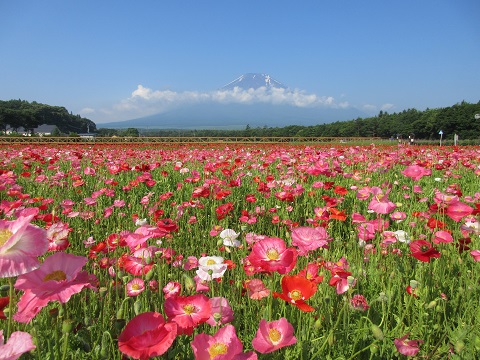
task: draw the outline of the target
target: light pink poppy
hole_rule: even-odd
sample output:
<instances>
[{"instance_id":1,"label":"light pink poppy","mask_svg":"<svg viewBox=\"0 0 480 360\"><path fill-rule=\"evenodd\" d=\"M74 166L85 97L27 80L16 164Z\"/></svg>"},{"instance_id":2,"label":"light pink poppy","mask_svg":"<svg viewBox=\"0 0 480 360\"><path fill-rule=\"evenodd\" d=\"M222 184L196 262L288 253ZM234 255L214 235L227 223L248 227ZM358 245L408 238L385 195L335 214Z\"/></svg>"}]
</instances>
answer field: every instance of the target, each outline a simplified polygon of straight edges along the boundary
<instances>
[{"instance_id":1,"label":"light pink poppy","mask_svg":"<svg viewBox=\"0 0 480 360\"><path fill-rule=\"evenodd\" d=\"M20 275L15 283L14 288L25 291L18 303L18 312L12 316L17 322L27 323L31 321L42 308L52 301L57 301L61 303L67 303L72 295L80 292L85 288L97 289L91 284L96 281L95 275L90 275L85 271L81 271L82 267L86 264L87 258L61 252L58 252L46 258L42 265L37 269L26 274Z\"/></svg>"},{"instance_id":2,"label":"light pink poppy","mask_svg":"<svg viewBox=\"0 0 480 360\"><path fill-rule=\"evenodd\" d=\"M29 223L38 212L38 209L30 209L23 212L24 216L19 216L15 221L0 220L0 278L13 277L27 273L38 268L40 264L38 258L48 250L48 242L45 230Z\"/></svg>"},{"instance_id":3,"label":"light pink poppy","mask_svg":"<svg viewBox=\"0 0 480 360\"><path fill-rule=\"evenodd\" d=\"M198 259L194 256L189 256L183 266L184 270L189 270L194 269L198 267Z\"/></svg>"},{"instance_id":4,"label":"light pink poppy","mask_svg":"<svg viewBox=\"0 0 480 360\"><path fill-rule=\"evenodd\" d=\"M332 240L327 233L324 227L298 227L293 230L291 234L292 241L292 245L298 247L298 255L302 256L307 255L309 251L312 251L322 247L323 248L328 248L328 242Z\"/></svg>"},{"instance_id":5,"label":"light pink poppy","mask_svg":"<svg viewBox=\"0 0 480 360\"><path fill-rule=\"evenodd\" d=\"M248 292L248 294L251 299L258 300L268 296L270 294L270 290L266 287L261 279L250 279L252 280L247 280L243 283Z\"/></svg>"},{"instance_id":6,"label":"light pink poppy","mask_svg":"<svg viewBox=\"0 0 480 360\"><path fill-rule=\"evenodd\" d=\"M388 214L392 212L396 207L396 205L388 199L388 194L384 194L380 193L373 197L368 206L368 209L373 211L378 214Z\"/></svg>"},{"instance_id":7,"label":"light pink poppy","mask_svg":"<svg viewBox=\"0 0 480 360\"><path fill-rule=\"evenodd\" d=\"M180 295L181 289L181 284L178 282L171 281L164 286L162 290L166 299L171 297L175 297L179 295Z\"/></svg>"},{"instance_id":8,"label":"light pink poppy","mask_svg":"<svg viewBox=\"0 0 480 360\"><path fill-rule=\"evenodd\" d=\"M133 297L137 296L145 290L145 285L144 281L140 278L134 278L127 283L126 286L127 295L131 297Z\"/></svg>"},{"instance_id":9,"label":"light pink poppy","mask_svg":"<svg viewBox=\"0 0 480 360\"><path fill-rule=\"evenodd\" d=\"M434 244L445 243L449 243L453 242L453 238L451 234L449 232L442 230L435 232L432 241Z\"/></svg>"},{"instance_id":10,"label":"light pink poppy","mask_svg":"<svg viewBox=\"0 0 480 360\"><path fill-rule=\"evenodd\" d=\"M286 318L280 318L279 320L268 322L264 319L261 320L255 337L252 341L253 348L260 353L264 354L272 352L284 347L295 344L298 341L294 335L294 328L288 321Z\"/></svg>"},{"instance_id":11,"label":"light pink poppy","mask_svg":"<svg viewBox=\"0 0 480 360\"><path fill-rule=\"evenodd\" d=\"M119 351L132 358L144 360L164 354L168 350L175 340L177 333L177 327L175 323L170 322L166 322L160 313L152 312L146 312L138 315L130 320L118 338Z\"/></svg>"},{"instance_id":12,"label":"light pink poppy","mask_svg":"<svg viewBox=\"0 0 480 360\"><path fill-rule=\"evenodd\" d=\"M411 178L415 181L421 180L420 179L424 176L430 176L432 172L430 171L432 170L416 165L410 165L401 172L404 175Z\"/></svg>"},{"instance_id":13,"label":"light pink poppy","mask_svg":"<svg viewBox=\"0 0 480 360\"><path fill-rule=\"evenodd\" d=\"M196 294L191 296L180 296L167 298L165 301L164 306L165 313L170 321L177 323L179 334L185 334L190 335L193 333L193 329L200 324L205 322L209 319L211 312L211 303L209 302L209 298L202 294Z\"/></svg>"},{"instance_id":14,"label":"light pink poppy","mask_svg":"<svg viewBox=\"0 0 480 360\"><path fill-rule=\"evenodd\" d=\"M406 213L404 212L395 211L390 214L390 218L397 223L402 221L406 219Z\"/></svg>"},{"instance_id":15,"label":"light pink poppy","mask_svg":"<svg viewBox=\"0 0 480 360\"><path fill-rule=\"evenodd\" d=\"M70 245L68 240L68 236L71 230L72 230L67 223L64 223L60 221L52 224L47 230L47 237L49 241L49 251L62 251L66 249Z\"/></svg>"},{"instance_id":16,"label":"light pink poppy","mask_svg":"<svg viewBox=\"0 0 480 360\"><path fill-rule=\"evenodd\" d=\"M229 304L227 299L223 297L215 297L209 299L211 306L211 314L207 322L210 326L217 326L226 324L234 320L234 313L232 309Z\"/></svg>"},{"instance_id":17,"label":"light pink poppy","mask_svg":"<svg viewBox=\"0 0 480 360\"><path fill-rule=\"evenodd\" d=\"M406 356L415 356L419 351L419 343L423 343L423 341L421 340L408 340L409 333L403 336L404 337L394 339L394 343L399 353Z\"/></svg>"},{"instance_id":18,"label":"light pink poppy","mask_svg":"<svg viewBox=\"0 0 480 360\"><path fill-rule=\"evenodd\" d=\"M370 187L364 187L360 189L359 189L356 194L357 199L362 200L366 200L370 197L371 193L371 191Z\"/></svg>"},{"instance_id":19,"label":"light pink poppy","mask_svg":"<svg viewBox=\"0 0 480 360\"><path fill-rule=\"evenodd\" d=\"M257 242L253 245L252 250L248 258L253 267L259 268L266 272L274 272L276 271L281 274L285 274L291 271L295 267L297 256L297 251L293 248L287 248L284 241L279 238L266 238Z\"/></svg>"},{"instance_id":20,"label":"light pink poppy","mask_svg":"<svg viewBox=\"0 0 480 360\"><path fill-rule=\"evenodd\" d=\"M215 335L211 336L203 333L196 335L191 343L196 360L200 360L223 359L228 360L233 359L237 355L242 354L243 350L243 346L236 333L235 327L232 325L227 325L218 330Z\"/></svg>"},{"instance_id":21,"label":"light pink poppy","mask_svg":"<svg viewBox=\"0 0 480 360\"><path fill-rule=\"evenodd\" d=\"M0 329L0 359L13 360L19 359L21 355L32 350L36 348L36 347L33 343L31 335L29 333L18 331L11 333L10 337L6 343L4 341L3 330Z\"/></svg>"}]
</instances>

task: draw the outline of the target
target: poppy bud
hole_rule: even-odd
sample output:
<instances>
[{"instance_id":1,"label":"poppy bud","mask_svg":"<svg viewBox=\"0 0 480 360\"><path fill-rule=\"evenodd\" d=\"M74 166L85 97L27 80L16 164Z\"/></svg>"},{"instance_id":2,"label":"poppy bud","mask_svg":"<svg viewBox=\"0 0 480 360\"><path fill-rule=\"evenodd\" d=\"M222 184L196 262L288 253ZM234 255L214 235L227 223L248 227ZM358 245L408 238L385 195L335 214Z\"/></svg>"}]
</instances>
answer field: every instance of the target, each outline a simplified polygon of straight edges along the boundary
<instances>
[{"instance_id":1,"label":"poppy bud","mask_svg":"<svg viewBox=\"0 0 480 360\"><path fill-rule=\"evenodd\" d=\"M102 336L101 346L100 353L101 358L106 359L109 357L110 339L110 334L106 331L105 331Z\"/></svg>"},{"instance_id":2,"label":"poppy bud","mask_svg":"<svg viewBox=\"0 0 480 360\"><path fill-rule=\"evenodd\" d=\"M333 345L335 342L335 337L333 332L330 332L327 338L327 343L328 341L329 346L333 346Z\"/></svg>"},{"instance_id":3,"label":"poppy bud","mask_svg":"<svg viewBox=\"0 0 480 360\"><path fill-rule=\"evenodd\" d=\"M191 292L195 290L196 288L196 284L194 280L190 277L184 274L183 277L184 277L185 287L187 291Z\"/></svg>"},{"instance_id":4,"label":"poppy bud","mask_svg":"<svg viewBox=\"0 0 480 360\"><path fill-rule=\"evenodd\" d=\"M135 315L139 315L142 311L142 302L140 300L136 300L138 301L135 301L134 305L134 309Z\"/></svg>"},{"instance_id":5,"label":"poppy bud","mask_svg":"<svg viewBox=\"0 0 480 360\"><path fill-rule=\"evenodd\" d=\"M436 307L437 303L435 300L433 301L431 301L426 307L426 309L430 309L434 307Z\"/></svg>"},{"instance_id":6,"label":"poppy bud","mask_svg":"<svg viewBox=\"0 0 480 360\"><path fill-rule=\"evenodd\" d=\"M415 280L411 280L410 283L410 285L412 289L416 289L418 286L418 282Z\"/></svg>"},{"instance_id":7,"label":"poppy bud","mask_svg":"<svg viewBox=\"0 0 480 360\"><path fill-rule=\"evenodd\" d=\"M384 335L381 329L377 325L373 324L372 323L371 329L373 336L378 340L382 340L384 339Z\"/></svg>"},{"instance_id":8,"label":"poppy bud","mask_svg":"<svg viewBox=\"0 0 480 360\"><path fill-rule=\"evenodd\" d=\"M73 325L72 322L73 324L72 320L64 320L62 323L62 333L67 334L65 333L70 333L72 329Z\"/></svg>"},{"instance_id":9,"label":"poppy bud","mask_svg":"<svg viewBox=\"0 0 480 360\"><path fill-rule=\"evenodd\" d=\"M155 274L155 266L153 266L148 272L145 277L145 280L150 281L153 277Z\"/></svg>"}]
</instances>

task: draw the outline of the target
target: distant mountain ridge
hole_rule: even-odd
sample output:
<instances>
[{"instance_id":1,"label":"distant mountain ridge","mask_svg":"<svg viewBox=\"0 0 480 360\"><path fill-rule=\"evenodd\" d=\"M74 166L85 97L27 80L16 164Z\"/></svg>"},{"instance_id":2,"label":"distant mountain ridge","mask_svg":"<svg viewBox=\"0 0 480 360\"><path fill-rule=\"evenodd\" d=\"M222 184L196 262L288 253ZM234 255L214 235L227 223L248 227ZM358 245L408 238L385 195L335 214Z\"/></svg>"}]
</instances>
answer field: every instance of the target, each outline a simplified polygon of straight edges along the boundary
<instances>
[{"instance_id":1,"label":"distant mountain ridge","mask_svg":"<svg viewBox=\"0 0 480 360\"><path fill-rule=\"evenodd\" d=\"M292 125L300 125L305 126L348 120L367 115L354 107L312 106L296 106L293 99L290 104L285 98L294 99L300 93L295 93L281 82L264 73L247 73L242 75L220 88L220 92L235 94L244 91L246 96L261 96L254 101L227 101L221 102L213 101L185 104L176 108L156 114L129 120L99 124L100 127L121 129L132 128L169 129L211 129L220 128L237 129L244 128L248 125L252 127L278 127ZM278 97L273 100L269 100L275 93ZM255 95L250 94L250 90L255 90Z\"/></svg>"}]
</instances>

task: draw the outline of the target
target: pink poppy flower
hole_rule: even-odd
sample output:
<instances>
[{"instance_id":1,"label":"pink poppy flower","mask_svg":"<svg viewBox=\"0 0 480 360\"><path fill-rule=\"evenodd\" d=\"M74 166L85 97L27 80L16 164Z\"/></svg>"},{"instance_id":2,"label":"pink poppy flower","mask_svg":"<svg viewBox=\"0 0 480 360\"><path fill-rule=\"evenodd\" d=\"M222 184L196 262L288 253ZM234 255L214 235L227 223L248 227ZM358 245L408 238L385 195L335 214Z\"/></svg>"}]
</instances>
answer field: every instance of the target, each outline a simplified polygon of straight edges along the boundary
<instances>
[{"instance_id":1,"label":"pink poppy flower","mask_svg":"<svg viewBox=\"0 0 480 360\"><path fill-rule=\"evenodd\" d=\"M350 300L350 305L351 305L353 309L363 312L369 309L370 307L367 302L367 301L364 296L359 294L355 294Z\"/></svg>"},{"instance_id":2,"label":"pink poppy flower","mask_svg":"<svg viewBox=\"0 0 480 360\"><path fill-rule=\"evenodd\" d=\"M303 276L304 277L310 281L315 283L316 284L320 284L323 280L323 275L319 275L319 271L320 267L317 263L308 263L306 267L298 273L299 276Z\"/></svg>"},{"instance_id":3,"label":"pink poppy flower","mask_svg":"<svg viewBox=\"0 0 480 360\"><path fill-rule=\"evenodd\" d=\"M49 251L62 251L66 249L70 244L68 240L68 236L71 230L72 230L69 225L60 221L52 224L47 230L47 237L49 241Z\"/></svg>"},{"instance_id":4,"label":"pink poppy flower","mask_svg":"<svg viewBox=\"0 0 480 360\"><path fill-rule=\"evenodd\" d=\"M177 324L170 322L166 322L160 313L152 312L145 312L134 317L126 326L118 338L118 344L120 352L133 358L144 360L164 354L168 350L175 340L177 333Z\"/></svg>"},{"instance_id":5,"label":"pink poppy flower","mask_svg":"<svg viewBox=\"0 0 480 360\"><path fill-rule=\"evenodd\" d=\"M252 250L248 258L252 266L259 268L266 272L274 272L276 271L281 274L285 274L291 271L295 267L297 256L297 251L293 248L287 248L284 241L279 238L266 238L257 242L253 245Z\"/></svg>"},{"instance_id":6,"label":"pink poppy flower","mask_svg":"<svg viewBox=\"0 0 480 360\"><path fill-rule=\"evenodd\" d=\"M253 348L260 353L264 354L272 352L284 347L295 344L298 341L294 335L294 328L288 321L286 318L280 318L279 320L268 322L264 319L261 320L255 337L252 341Z\"/></svg>"},{"instance_id":7,"label":"pink poppy flower","mask_svg":"<svg viewBox=\"0 0 480 360\"><path fill-rule=\"evenodd\" d=\"M24 211L24 216L19 216L17 220L12 221L0 220L0 278L13 277L27 273L38 268L40 264L37 257L43 255L48 249L48 242L45 230L31 224L30 223L39 209L29 209L28 212Z\"/></svg>"},{"instance_id":8,"label":"pink poppy flower","mask_svg":"<svg viewBox=\"0 0 480 360\"><path fill-rule=\"evenodd\" d=\"M242 354L243 350L243 346L236 334L235 326L231 325L227 325L224 327L219 329L213 336L202 333L195 336L193 341L191 343L196 360L209 360L217 358L218 359L231 360L237 355Z\"/></svg>"},{"instance_id":9,"label":"pink poppy flower","mask_svg":"<svg viewBox=\"0 0 480 360\"><path fill-rule=\"evenodd\" d=\"M209 298L202 294L198 294L184 297L180 296L167 298L165 301L164 306L165 313L170 321L177 323L179 332L179 334L185 334L190 335L193 333L193 329L200 324L205 322L210 318L211 310L211 303L209 302Z\"/></svg>"},{"instance_id":10,"label":"pink poppy flower","mask_svg":"<svg viewBox=\"0 0 480 360\"><path fill-rule=\"evenodd\" d=\"M479 262L480 260L480 250L472 250L470 253L470 254L474 259L475 262Z\"/></svg>"},{"instance_id":11,"label":"pink poppy flower","mask_svg":"<svg viewBox=\"0 0 480 360\"><path fill-rule=\"evenodd\" d=\"M392 212L396 207L396 205L388 199L388 194L384 194L380 193L373 197L368 206L368 209L373 211L378 214L388 214Z\"/></svg>"},{"instance_id":12,"label":"pink poppy flower","mask_svg":"<svg viewBox=\"0 0 480 360\"><path fill-rule=\"evenodd\" d=\"M406 214L407 213L403 212L396 211L390 214L390 218L398 223L399 222L404 221L402 220L406 219Z\"/></svg>"},{"instance_id":13,"label":"pink poppy flower","mask_svg":"<svg viewBox=\"0 0 480 360\"><path fill-rule=\"evenodd\" d=\"M451 234L447 231L442 230L435 232L432 242L435 244L444 243L449 243L453 242L453 238Z\"/></svg>"},{"instance_id":14,"label":"pink poppy flower","mask_svg":"<svg viewBox=\"0 0 480 360\"><path fill-rule=\"evenodd\" d=\"M210 289L209 285L208 287L208 283L206 280L202 280L199 276L195 276L193 279L195 282L196 288L195 286L195 291L198 292L208 292Z\"/></svg>"},{"instance_id":15,"label":"pink poppy flower","mask_svg":"<svg viewBox=\"0 0 480 360\"><path fill-rule=\"evenodd\" d=\"M124 261L124 267L127 272L135 276L139 276L146 275L150 271L154 264L153 259L154 255L152 249L143 248L134 252L132 256L125 256Z\"/></svg>"},{"instance_id":16,"label":"pink poppy flower","mask_svg":"<svg viewBox=\"0 0 480 360\"><path fill-rule=\"evenodd\" d=\"M351 276L351 272L346 271L340 268L336 268L331 271L332 275L329 282L329 286L335 286L337 294L342 294L346 292L349 288L355 286L356 280Z\"/></svg>"},{"instance_id":17,"label":"pink poppy flower","mask_svg":"<svg viewBox=\"0 0 480 360\"><path fill-rule=\"evenodd\" d=\"M36 348L36 347L33 343L31 335L29 333L18 331L12 333L10 337L6 343L4 341L3 330L0 330L0 359L16 360L23 354L32 350Z\"/></svg>"},{"instance_id":18,"label":"pink poppy flower","mask_svg":"<svg viewBox=\"0 0 480 360\"><path fill-rule=\"evenodd\" d=\"M127 294L128 296L133 297L137 296L145 290L145 285L144 281L140 278L134 278L126 284L126 288Z\"/></svg>"},{"instance_id":19,"label":"pink poppy flower","mask_svg":"<svg viewBox=\"0 0 480 360\"><path fill-rule=\"evenodd\" d=\"M189 270L194 269L198 267L198 259L194 256L189 256L183 266L184 270Z\"/></svg>"},{"instance_id":20,"label":"pink poppy flower","mask_svg":"<svg viewBox=\"0 0 480 360\"><path fill-rule=\"evenodd\" d=\"M298 247L298 255L307 255L309 251L312 251L322 247L324 248L328 247L328 242L331 241L324 227L319 227L314 228L308 227L298 227L293 230L291 234L292 240L292 245Z\"/></svg>"},{"instance_id":21,"label":"pink poppy flower","mask_svg":"<svg viewBox=\"0 0 480 360\"><path fill-rule=\"evenodd\" d=\"M164 286L162 290L166 299L171 297L175 297L179 295L180 295L181 289L181 285L179 282L175 282L171 281Z\"/></svg>"},{"instance_id":22,"label":"pink poppy flower","mask_svg":"<svg viewBox=\"0 0 480 360\"><path fill-rule=\"evenodd\" d=\"M404 175L411 178L415 181L421 180L420 179L424 176L430 176L432 172L430 171L432 170L416 165L410 165L401 172Z\"/></svg>"},{"instance_id":23,"label":"pink poppy flower","mask_svg":"<svg viewBox=\"0 0 480 360\"><path fill-rule=\"evenodd\" d=\"M37 269L26 274L20 275L15 283L14 288L25 291L18 303L18 312L12 316L17 322L27 323L31 321L42 308L52 301L57 301L61 303L69 302L70 297L86 288L96 289L92 284L95 280L94 275L90 275L85 271L80 271L87 261L87 258L61 252L58 252L46 258L42 265Z\"/></svg>"},{"instance_id":24,"label":"pink poppy flower","mask_svg":"<svg viewBox=\"0 0 480 360\"><path fill-rule=\"evenodd\" d=\"M452 219L457 222L459 222L462 218L471 215L474 210L473 208L459 201L456 202L452 203L451 202L448 206L446 210L446 214Z\"/></svg>"},{"instance_id":25,"label":"pink poppy flower","mask_svg":"<svg viewBox=\"0 0 480 360\"><path fill-rule=\"evenodd\" d=\"M227 299L223 297L216 297L209 299L211 306L211 314L209 318L206 322L212 326L217 326L226 324L234 320L234 313L232 309L229 304Z\"/></svg>"},{"instance_id":26,"label":"pink poppy flower","mask_svg":"<svg viewBox=\"0 0 480 360\"><path fill-rule=\"evenodd\" d=\"M419 349L419 343L423 343L423 341L421 340L409 340L407 339L409 335L410 334L407 334L403 336L404 337L394 339L394 343L399 353L406 356L414 356L418 353Z\"/></svg>"},{"instance_id":27,"label":"pink poppy flower","mask_svg":"<svg viewBox=\"0 0 480 360\"><path fill-rule=\"evenodd\" d=\"M243 283L248 292L250 299L259 300L263 298L268 296L270 293L270 289L266 288L262 280L260 279L250 279L252 280L247 280Z\"/></svg>"}]
</instances>

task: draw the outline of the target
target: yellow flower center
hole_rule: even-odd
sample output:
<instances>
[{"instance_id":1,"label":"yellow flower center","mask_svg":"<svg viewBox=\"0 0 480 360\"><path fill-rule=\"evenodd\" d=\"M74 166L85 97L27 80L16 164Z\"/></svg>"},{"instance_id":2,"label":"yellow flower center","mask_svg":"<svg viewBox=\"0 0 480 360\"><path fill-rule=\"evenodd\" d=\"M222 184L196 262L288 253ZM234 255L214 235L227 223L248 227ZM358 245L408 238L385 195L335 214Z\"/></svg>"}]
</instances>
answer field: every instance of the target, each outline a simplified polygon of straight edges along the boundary
<instances>
[{"instance_id":1,"label":"yellow flower center","mask_svg":"<svg viewBox=\"0 0 480 360\"><path fill-rule=\"evenodd\" d=\"M195 312L195 306L191 304L188 304L184 306L183 309L185 312L185 313L189 315Z\"/></svg>"},{"instance_id":2,"label":"yellow flower center","mask_svg":"<svg viewBox=\"0 0 480 360\"><path fill-rule=\"evenodd\" d=\"M289 295L290 298L295 301L300 300L303 298L302 293L300 290L294 290L290 292Z\"/></svg>"},{"instance_id":3,"label":"yellow flower center","mask_svg":"<svg viewBox=\"0 0 480 360\"><path fill-rule=\"evenodd\" d=\"M214 343L209 347L208 352L210 355L210 359L213 359L219 355L221 355L226 354L228 350L227 346L223 343Z\"/></svg>"},{"instance_id":4,"label":"yellow flower center","mask_svg":"<svg viewBox=\"0 0 480 360\"><path fill-rule=\"evenodd\" d=\"M12 232L7 229L1 229L0 232L0 246L3 246L7 241L13 234Z\"/></svg>"},{"instance_id":5,"label":"yellow flower center","mask_svg":"<svg viewBox=\"0 0 480 360\"><path fill-rule=\"evenodd\" d=\"M132 285L132 290L140 290L140 288L141 288L139 284L135 283L133 284Z\"/></svg>"},{"instance_id":6,"label":"yellow flower center","mask_svg":"<svg viewBox=\"0 0 480 360\"><path fill-rule=\"evenodd\" d=\"M279 259L279 255L278 251L275 248L271 248L267 250L266 255L269 260L277 260Z\"/></svg>"},{"instance_id":7,"label":"yellow flower center","mask_svg":"<svg viewBox=\"0 0 480 360\"><path fill-rule=\"evenodd\" d=\"M268 335L269 333L269 337L272 342L273 343L275 344L279 342L281 338L281 334L278 330L273 328L274 329L270 329Z\"/></svg>"},{"instance_id":8,"label":"yellow flower center","mask_svg":"<svg viewBox=\"0 0 480 360\"><path fill-rule=\"evenodd\" d=\"M44 282L51 280L59 281L66 280L66 274L61 270L57 270L52 272L51 273L46 275L43 279Z\"/></svg>"},{"instance_id":9,"label":"yellow flower center","mask_svg":"<svg viewBox=\"0 0 480 360\"><path fill-rule=\"evenodd\" d=\"M208 259L206 263L207 266L214 265L216 264L215 260L211 259Z\"/></svg>"}]
</instances>

